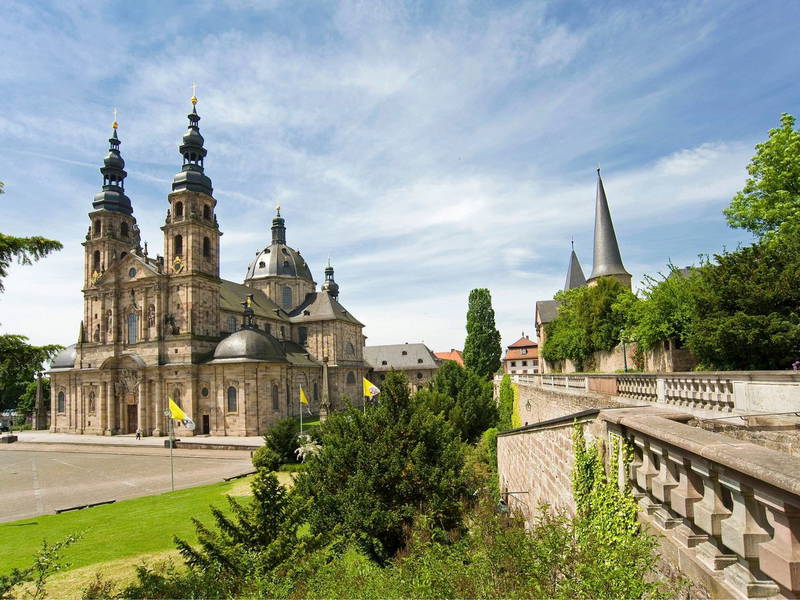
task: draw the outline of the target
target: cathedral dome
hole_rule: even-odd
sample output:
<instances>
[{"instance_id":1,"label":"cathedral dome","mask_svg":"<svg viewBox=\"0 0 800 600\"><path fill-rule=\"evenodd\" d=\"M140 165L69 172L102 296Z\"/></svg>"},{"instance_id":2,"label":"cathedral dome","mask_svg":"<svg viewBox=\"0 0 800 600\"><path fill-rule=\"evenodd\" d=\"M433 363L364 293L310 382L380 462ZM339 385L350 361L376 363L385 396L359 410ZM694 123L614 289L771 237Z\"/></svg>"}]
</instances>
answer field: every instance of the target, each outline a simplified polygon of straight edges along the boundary
<instances>
[{"instance_id":1,"label":"cathedral dome","mask_svg":"<svg viewBox=\"0 0 800 600\"><path fill-rule=\"evenodd\" d=\"M74 368L76 357L76 343L65 348L55 355L50 366L51 369L67 369Z\"/></svg>"},{"instance_id":2,"label":"cathedral dome","mask_svg":"<svg viewBox=\"0 0 800 600\"><path fill-rule=\"evenodd\" d=\"M283 275L303 278L313 283L313 277L307 264L298 251L284 244L272 244L259 253L248 268L246 279L256 279Z\"/></svg>"},{"instance_id":3,"label":"cathedral dome","mask_svg":"<svg viewBox=\"0 0 800 600\"><path fill-rule=\"evenodd\" d=\"M286 234L285 221L280 215L280 208L278 207L277 216L273 219L272 230L272 240L271 244L258 253L254 261L249 265L245 281L253 279L260 279L275 276L286 276L302 278L313 284L313 277L307 264L298 251L286 245Z\"/></svg>"},{"instance_id":4,"label":"cathedral dome","mask_svg":"<svg viewBox=\"0 0 800 600\"><path fill-rule=\"evenodd\" d=\"M237 360L286 361L285 352L281 343L266 332L256 329L243 328L229 335L218 344L214 352L214 360L226 360L230 361Z\"/></svg>"}]
</instances>

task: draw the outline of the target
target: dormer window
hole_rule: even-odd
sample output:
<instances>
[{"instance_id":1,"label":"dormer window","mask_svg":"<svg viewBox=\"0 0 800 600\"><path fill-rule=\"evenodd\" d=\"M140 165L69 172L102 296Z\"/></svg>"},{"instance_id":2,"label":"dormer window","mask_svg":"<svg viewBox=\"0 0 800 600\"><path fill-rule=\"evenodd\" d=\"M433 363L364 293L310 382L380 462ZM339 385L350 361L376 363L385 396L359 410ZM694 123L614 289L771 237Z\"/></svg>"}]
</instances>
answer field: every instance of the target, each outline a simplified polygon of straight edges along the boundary
<instances>
[{"instance_id":1,"label":"dormer window","mask_svg":"<svg viewBox=\"0 0 800 600\"><path fill-rule=\"evenodd\" d=\"M524 355L528 354L527 353L527 348L522 348L521 350L521 354Z\"/></svg>"},{"instance_id":2,"label":"dormer window","mask_svg":"<svg viewBox=\"0 0 800 600\"><path fill-rule=\"evenodd\" d=\"M423 362L423 359L419 358L418 360L417 358L417 363L420 364L424 363Z\"/></svg>"},{"instance_id":3,"label":"dormer window","mask_svg":"<svg viewBox=\"0 0 800 600\"><path fill-rule=\"evenodd\" d=\"M407 351L404 350L400 353L404 356L406 356L408 354Z\"/></svg>"},{"instance_id":4,"label":"dormer window","mask_svg":"<svg viewBox=\"0 0 800 600\"><path fill-rule=\"evenodd\" d=\"M266 266L264 261L260 261L258 265L258 267L262 269L266 267Z\"/></svg>"},{"instance_id":5,"label":"dormer window","mask_svg":"<svg viewBox=\"0 0 800 600\"><path fill-rule=\"evenodd\" d=\"M381 364L384 366L386 366L388 364L386 360L383 360Z\"/></svg>"}]
</instances>

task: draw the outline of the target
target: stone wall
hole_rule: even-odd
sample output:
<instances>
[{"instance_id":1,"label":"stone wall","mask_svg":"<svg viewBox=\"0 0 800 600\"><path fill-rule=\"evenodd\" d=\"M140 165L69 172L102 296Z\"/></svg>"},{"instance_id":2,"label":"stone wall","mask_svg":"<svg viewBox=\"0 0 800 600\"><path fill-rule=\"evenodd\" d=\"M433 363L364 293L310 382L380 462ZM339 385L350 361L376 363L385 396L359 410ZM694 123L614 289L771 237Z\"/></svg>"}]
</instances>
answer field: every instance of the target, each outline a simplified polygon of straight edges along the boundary
<instances>
[{"instance_id":1,"label":"stone wall","mask_svg":"<svg viewBox=\"0 0 800 600\"><path fill-rule=\"evenodd\" d=\"M519 415L523 425L527 425L558 418L590 409L622 407L626 405L602 394L587 392L576 392L565 390L555 390L533 385L518 384L519 394Z\"/></svg>"}]
</instances>

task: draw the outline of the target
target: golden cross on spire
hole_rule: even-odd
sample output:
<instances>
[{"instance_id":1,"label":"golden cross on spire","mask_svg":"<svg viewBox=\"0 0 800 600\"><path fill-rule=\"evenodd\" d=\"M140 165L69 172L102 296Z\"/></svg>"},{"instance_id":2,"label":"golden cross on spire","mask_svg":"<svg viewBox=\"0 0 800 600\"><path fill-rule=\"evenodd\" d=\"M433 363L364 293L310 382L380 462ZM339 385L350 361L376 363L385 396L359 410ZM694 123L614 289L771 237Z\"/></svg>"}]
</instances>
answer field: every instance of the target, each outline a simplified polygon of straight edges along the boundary
<instances>
[{"instance_id":1,"label":"golden cross on spire","mask_svg":"<svg viewBox=\"0 0 800 600\"><path fill-rule=\"evenodd\" d=\"M280 204L277 204L276 207L277 216L280 216L280 211L281 207Z\"/></svg>"},{"instance_id":2,"label":"golden cross on spire","mask_svg":"<svg viewBox=\"0 0 800 600\"><path fill-rule=\"evenodd\" d=\"M196 96L196 83L193 82L192 87L192 95L191 100L190 98L192 104L195 105L197 104L198 100Z\"/></svg>"},{"instance_id":3,"label":"golden cross on spire","mask_svg":"<svg viewBox=\"0 0 800 600\"><path fill-rule=\"evenodd\" d=\"M114 119L112 124L112 128L116 130L118 128L117 115L117 110L115 107L113 110L114 115Z\"/></svg>"}]
</instances>

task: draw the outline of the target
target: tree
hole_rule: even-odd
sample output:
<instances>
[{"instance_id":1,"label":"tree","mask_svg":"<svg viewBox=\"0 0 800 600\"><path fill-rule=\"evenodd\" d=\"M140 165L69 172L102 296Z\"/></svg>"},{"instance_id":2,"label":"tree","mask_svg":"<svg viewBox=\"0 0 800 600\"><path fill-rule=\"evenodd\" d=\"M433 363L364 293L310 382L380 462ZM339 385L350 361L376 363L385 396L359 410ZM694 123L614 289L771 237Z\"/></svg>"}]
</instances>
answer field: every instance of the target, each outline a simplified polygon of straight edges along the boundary
<instances>
[{"instance_id":1,"label":"tree","mask_svg":"<svg viewBox=\"0 0 800 600\"><path fill-rule=\"evenodd\" d=\"M405 546L409 529L417 515L425 514L443 540L447 532L460 527L462 520L461 502L467 491L462 471L464 462L462 446L450 425L441 416L409 401L408 380L401 372L389 371L375 404L363 412L353 409L334 413L322 425L323 449L306 463L308 468L295 481L295 490L310 501L306 517L314 533L322 533L337 526L373 560L384 563Z\"/></svg>"},{"instance_id":2,"label":"tree","mask_svg":"<svg viewBox=\"0 0 800 600\"><path fill-rule=\"evenodd\" d=\"M3 279L7 276L9 266L15 257L20 264L28 265L54 251L59 250L63 247L60 242L36 236L26 238L7 235L0 233L0 294L4 291ZM4 194L4 184L0 181L0 194Z\"/></svg>"},{"instance_id":3,"label":"tree","mask_svg":"<svg viewBox=\"0 0 800 600\"><path fill-rule=\"evenodd\" d=\"M453 361L445 361L431 382L429 389L417 392L413 401L425 407L430 411L443 416L459 434L462 440L468 443L475 443L484 431L497 423L497 406L492 396L492 383Z\"/></svg>"},{"instance_id":4,"label":"tree","mask_svg":"<svg viewBox=\"0 0 800 600\"><path fill-rule=\"evenodd\" d=\"M747 168L750 176L742 190L736 194L729 207L724 210L728 223L732 227L745 229L762 239L800 226L800 132L794 128L795 117L784 112L780 117L781 126L770 130L768 139L756 146L756 152Z\"/></svg>"},{"instance_id":5,"label":"tree","mask_svg":"<svg viewBox=\"0 0 800 600\"><path fill-rule=\"evenodd\" d=\"M507 373L502 379L499 390L498 409L499 414L498 425L498 430L501 432L506 431L512 428L512 417L514 409L514 392L510 376Z\"/></svg>"},{"instance_id":6,"label":"tree","mask_svg":"<svg viewBox=\"0 0 800 600\"><path fill-rule=\"evenodd\" d=\"M705 368L720 369L788 369L791 363L800 358L800 288L797 284L800 267L800 236L786 236L778 243L769 240L715 256L715 263L708 263L698 268L698 277L693 296L696 315L686 339L687 346Z\"/></svg>"},{"instance_id":7,"label":"tree","mask_svg":"<svg viewBox=\"0 0 800 600\"><path fill-rule=\"evenodd\" d=\"M571 359L579 370L583 369L593 353L602 350L611 350L620 343L624 324L624 315L619 311L613 311L613 305L632 293L614 277L601 277L594 286L586 286L558 292L554 298L560 302L556 319L545 326L545 342L540 351L543 358L548 361L554 362Z\"/></svg>"},{"instance_id":8,"label":"tree","mask_svg":"<svg viewBox=\"0 0 800 600\"><path fill-rule=\"evenodd\" d=\"M469 296L466 327L467 333L463 352L465 366L482 377L489 378L500 369L500 357L502 352L500 335L495 326L495 315L491 303L491 296L489 290L484 288L478 288L471 291Z\"/></svg>"},{"instance_id":9,"label":"tree","mask_svg":"<svg viewBox=\"0 0 800 600\"><path fill-rule=\"evenodd\" d=\"M299 424L294 418L285 418L277 422L268 429L264 436L266 447L271 449L278 456L281 463L291 463L296 462L295 451L298 447L297 438L299 431Z\"/></svg>"},{"instance_id":10,"label":"tree","mask_svg":"<svg viewBox=\"0 0 800 600\"><path fill-rule=\"evenodd\" d=\"M0 410L16 408L20 399L24 395L26 388L31 382L35 382L35 374L42 369L42 364L51 358L64 347L57 345L34 346L27 343L28 338L22 335L10 334L0 335Z\"/></svg>"},{"instance_id":11,"label":"tree","mask_svg":"<svg viewBox=\"0 0 800 600\"><path fill-rule=\"evenodd\" d=\"M27 418L32 414L35 407L36 398L38 385L36 380L27 383L22 394L19 396L19 400L16 407L20 418L20 424L24 423ZM43 402L49 403L50 393L50 378L42 377L41 381Z\"/></svg>"}]
</instances>

